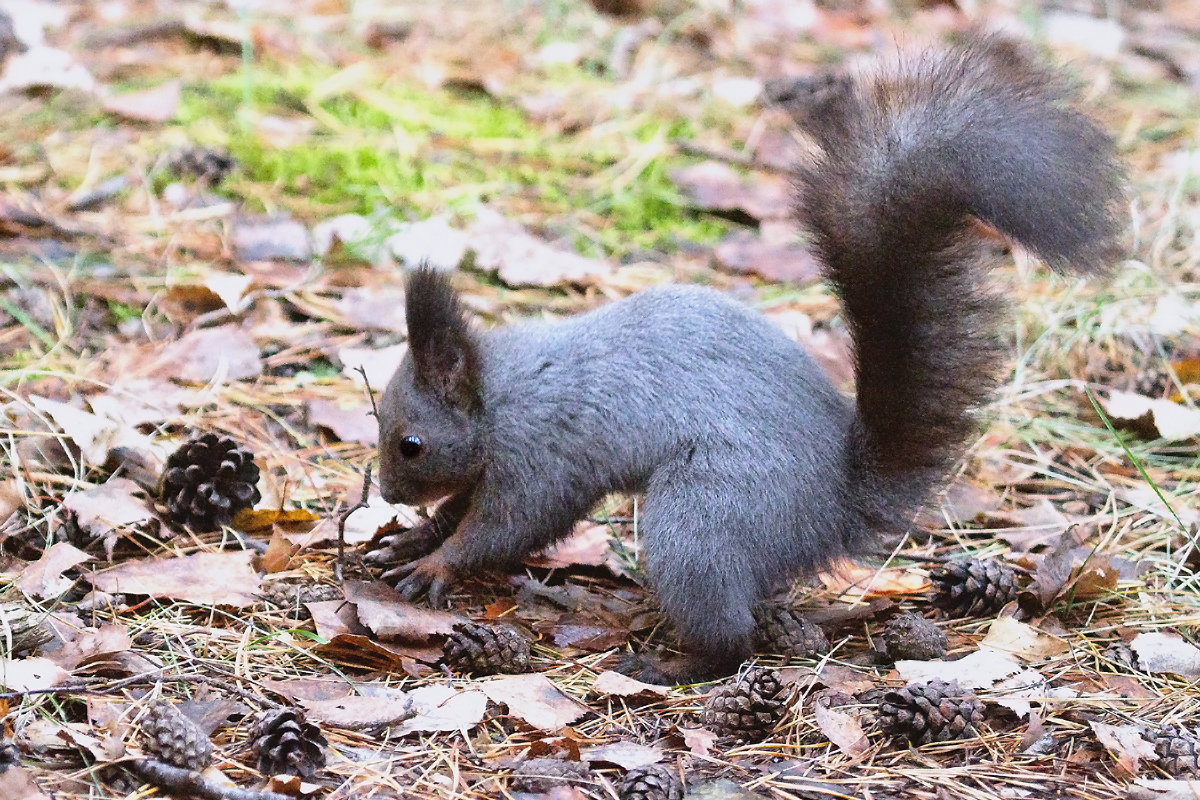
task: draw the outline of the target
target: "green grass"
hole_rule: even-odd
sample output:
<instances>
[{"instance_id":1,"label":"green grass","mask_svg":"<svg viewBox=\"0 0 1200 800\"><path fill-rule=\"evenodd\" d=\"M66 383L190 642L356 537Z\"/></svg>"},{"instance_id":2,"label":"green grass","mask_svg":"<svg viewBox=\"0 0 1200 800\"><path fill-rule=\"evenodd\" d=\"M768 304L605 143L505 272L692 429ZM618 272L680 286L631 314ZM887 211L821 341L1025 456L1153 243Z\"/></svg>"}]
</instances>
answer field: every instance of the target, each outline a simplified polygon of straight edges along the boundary
<instances>
[{"instance_id":1,"label":"green grass","mask_svg":"<svg viewBox=\"0 0 1200 800\"><path fill-rule=\"evenodd\" d=\"M727 231L726 223L694 215L670 178L670 171L689 162L673 154L666 141L693 135L690 122L641 115L622 120L597 136L548 135L516 109L483 94L424 89L407 83L383 82L353 91L332 86L333 74L319 69L274 71L262 66L245 79L239 74L185 88L178 123L195 142L226 146L239 162L240 172L228 180L224 188L258 202L262 209L284 208L313 222L346 211L415 220L446 211L467 214L486 201L515 216L531 213L587 254L620 256L639 250L674 250L679 240L712 243ZM254 118L280 117L301 133L292 137L264 134ZM253 105L249 113L244 106L247 95Z\"/></svg>"}]
</instances>

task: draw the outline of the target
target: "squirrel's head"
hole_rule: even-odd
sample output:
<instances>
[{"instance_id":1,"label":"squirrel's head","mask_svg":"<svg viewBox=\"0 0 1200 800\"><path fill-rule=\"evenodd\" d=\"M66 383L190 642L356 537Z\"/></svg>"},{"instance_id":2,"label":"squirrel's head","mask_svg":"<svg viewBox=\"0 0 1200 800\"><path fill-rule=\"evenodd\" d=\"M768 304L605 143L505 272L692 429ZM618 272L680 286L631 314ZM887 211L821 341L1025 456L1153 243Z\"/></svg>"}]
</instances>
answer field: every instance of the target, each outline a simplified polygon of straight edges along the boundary
<instances>
[{"instance_id":1,"label":"squirrel's head","mask_svg":"<svg viewBox=\"0 0 1200 800\"><path fill-rule=\"evenodd\" d=\"M479 452L482 406L478 347L459 300L445 276L425 266L413 272L407 284L406 303L409 351L386 387L379 409L380 481L384 500L413 504L429 502L470 487L477 479L483 463Z\"/></svg>"}]
</instances>

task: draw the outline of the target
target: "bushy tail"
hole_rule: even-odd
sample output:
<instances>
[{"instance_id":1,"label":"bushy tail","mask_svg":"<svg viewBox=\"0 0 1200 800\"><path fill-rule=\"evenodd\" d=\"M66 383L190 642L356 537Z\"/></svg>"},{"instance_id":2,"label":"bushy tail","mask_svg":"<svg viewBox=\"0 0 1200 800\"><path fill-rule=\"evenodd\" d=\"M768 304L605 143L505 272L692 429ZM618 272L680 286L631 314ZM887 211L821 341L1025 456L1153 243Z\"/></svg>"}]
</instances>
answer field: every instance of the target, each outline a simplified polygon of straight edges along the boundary
<instances>
[{"instance_id":1,"label":"bushy tail","mask_svg":"<svg viewBox=\"0 0 1200 800\"><path fill-rule=\"evenodd\" d=\"M993 389L1004 354L995 329L1003 304L988 288L983 272L996 258L969 218L976 217L1000 230L1056 268L1096 273L1112 262L1122 196L1122 179L1110 138L1083 114L1066 106L1071 94L1056 71L1039 66L1013 43L989 37L909 65L893 76L847 83L810 110L806 123L823 151L799 176L799 217L811 233L814 249L843 302L857 357L857 422L851 447L860 491L888 499L890 515L911 513L952 465L975 426L969 412Z\"/></svg>"}]
</instances>

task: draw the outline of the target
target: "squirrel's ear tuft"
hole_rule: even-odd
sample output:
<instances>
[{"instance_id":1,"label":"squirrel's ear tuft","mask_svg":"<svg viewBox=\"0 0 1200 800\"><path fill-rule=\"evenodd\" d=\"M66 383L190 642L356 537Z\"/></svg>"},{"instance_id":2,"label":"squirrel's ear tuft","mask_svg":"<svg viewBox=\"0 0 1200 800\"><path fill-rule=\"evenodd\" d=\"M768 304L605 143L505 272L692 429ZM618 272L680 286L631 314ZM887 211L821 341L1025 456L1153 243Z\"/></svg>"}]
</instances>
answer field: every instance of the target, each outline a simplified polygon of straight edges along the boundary
<instances>
[{"instance_id":1,"label":"squirrel's ear tuft","mask_svg":"<svg viewBox=\"0 0 1200 800\"><path fill-rule=\"evenodd\" d=\"M467 411L475 410L480 402L478 349L461 302L443 273L422 264L408 278L406 293L406 310L409 344L414 360L416 381L448 403Z\"/></svg>"}]
</instances>

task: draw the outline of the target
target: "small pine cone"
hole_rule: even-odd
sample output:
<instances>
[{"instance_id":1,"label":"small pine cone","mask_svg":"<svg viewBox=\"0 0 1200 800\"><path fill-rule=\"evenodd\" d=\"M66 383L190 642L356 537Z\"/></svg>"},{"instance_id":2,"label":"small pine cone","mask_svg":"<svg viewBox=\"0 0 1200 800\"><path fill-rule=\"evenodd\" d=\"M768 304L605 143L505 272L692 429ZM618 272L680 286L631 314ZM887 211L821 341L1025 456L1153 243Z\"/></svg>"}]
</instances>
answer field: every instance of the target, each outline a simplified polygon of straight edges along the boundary
<instances>
[{"instance_id":1,"label":"small pine cone","mask_svg":"<svg viewBox=\"0 0 1200 800\"><path fill-rule=\"evenodd\" d=\"M887 657L892 660L930 660L940 658L945 655L947 646L947 635L929 620L912 613L904 613L895 616L888 622L883 633L882 640Z\"/></svg>"},{"instance_id":2,"label":"small pine cone","mask_svg":"<svg viewBox=\"0 0 1200 800\"><path fill-rule=\"evenodd\" d=\"M444 644L444 661L454 672L478 675L503 674L521 674L530 670L530 642L521 632L509 625L489 626L471 622L456 623L452 632Z\"/></svg>"},{"instance_id":3,"label":"small pine cone","mask_svg":"<svg viewBox=\"0 0 1200 800\"><path fill-rule=\"evenodd\" d=\"M1147 737L1154 746L1158 765L1170 775L1178 777L1200 776L1200 741L1195 732L1179 725L1168 724L1151 731Z\"/></svg>"},{"instance_id":4,"label":"small pine cone","mask_svg":"<svg viewBox=\"0 0 1200 800\"><path fill-rule=\"evenodd\" d=\"M141 721L141 731L146 751L163 762L182 768L197 771L202 770L211 763L213 748L208 736L189 718L169 702L157 702L150 706Z\"/></svg>"},{"instance_id":5,"label":"small pine cone","mask_svg":"<svg viewBox=\"0 0 1200 800\"><path fill-rule=\"evenodd\" d=\"M556 758L533 758L519 764L514 771L511 782L511 789L520 792L541 793L550 791L559 786L589 782L592 778L588 764Z\"/></svg>"},{"instance_id":6,"label":"small pine cone","mask_svg":"<svg viewBox=\"0 0 1200 800\"><path fill-rule=\"evenodd\" d=\"M951 616L960 617L975 615L984 615L997 611L1017 596L1018 590L1015 572L1008 566L996 560L965 559L948 563L931 575L935 591L933 604Z\"/></svg>"},{"instance_id":7,"label":"small pine cone","mask_svg":"<svg viewBox=\"0 0 1200 800\"><path fill-rule=\"evenodd\" d=\"M232 171L236 162L227 151L197 146L176 149L168 156L166 165L169 172L178 178L190 178L210 186L215 186L223 181Z\"/></svg>"},{"instance_id":8,"label":"small pine cone","mask_svg":"<svg viewBox=\"0 0 1200 800\"><path fill-rule=\"evenodd\" d=\"M0 739L0 774L2 774L10 768L16 766L20 766L20 755L19 750L15 743L11 740L5 739Z\"/></svg>"},{"instance_id":9,"label":"small pine cone","mask_svg":"<svg viewBox=\"0 0 1200 800\"><path fill-rule=\"evenodd\" d=\"M301 710L293 707L261 712L253 724L248 737L252 747L257 753L257 769L265 775L289 774L308 779L325 766L327 741L318 726L309 722Z\"/></svg>"},{"instance_id":10,"label":"small pine cone","mask_svg":"<svg viewBox=\"0 0 1200 800\"><path fill-rule=\"evenodd\" d=\"M710 692L701 714L702 723L720 735L728 736L741 741L758 741L766 737L781 719L786 709L786 696L779 673L769 668L752 667L743 674L729 683L715 688Z\"/></svg>"},{"instance_id":11,"label":"small pine cone","mask_svg":"<svg viewBox=\"0 0 1200 800\"><path fill-rule=\"evenodd\" d=\"M229 523L237 512L251 507L262 498L256 486L260 473L251 453L239 447L234 440L208 433L184 444L168 457L162 481L162 499L167 503L171 518L197 532L214 531Z\"/></svg>"},{"instance_id":12,"label":"small pine cone","mask_svg":"<svg viewBox=\"0 0 1200 800\"><path fill-rule=\"evenodd\" d=\"M676 772L658 764L653 764L629 770L624 776L618 793L620 800L683 800L683 786Z\"/></svg>"},{"instance_id":13,"label":"small pine cone","mask_svg":"<svg viewBox=\"0 0 1200 800\"><path fill-rule=\"evenodd\" d=\"M925 684L911 684L901 689L891 690L885 693L879 711L881 723L885 732L893 736L902 736L918 746L927 743L969 738L976 735L983 715L983 705L971 689L960 689L956 681L948 682L935 680Z\"/></svg>"},{"instance_id":14,"label":"small pine cone","mask_svg":"<svg viewBox=\"0 0 1200 800\"><path fill-rule=\"evenodd\" d=\"M774 603L763 603L754 610L756 625L756 648L762 652L779 654L797 658L811 658L828 653L830 645L828 638L819 627L788 606Z\"/></svg>"}]
</instances>

